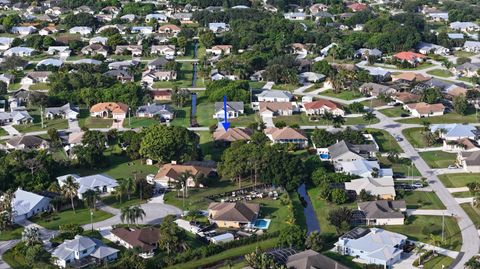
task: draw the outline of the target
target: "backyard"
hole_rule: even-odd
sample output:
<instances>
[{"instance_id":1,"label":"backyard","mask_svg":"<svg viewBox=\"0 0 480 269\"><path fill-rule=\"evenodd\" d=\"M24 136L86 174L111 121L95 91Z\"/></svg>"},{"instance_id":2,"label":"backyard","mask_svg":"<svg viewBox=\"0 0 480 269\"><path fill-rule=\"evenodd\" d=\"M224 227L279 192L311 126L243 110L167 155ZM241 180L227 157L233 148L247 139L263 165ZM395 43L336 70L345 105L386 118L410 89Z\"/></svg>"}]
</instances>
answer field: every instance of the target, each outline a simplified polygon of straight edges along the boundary
<instances>
[{"instance_id":1,"label":"backyard","mask_svg":"<svg viewBox=\"0 0 480 269\"><path fill-rule=\"evenodd\" d=\"M409 112L404 110L402 107L403 106L395 106L397 107L388 108L379 110L381 113L388 117L394 118L398 117L402 117L402 115L409 115Z\"/></svg>"},{"instance_id":2,"label":"backyard","mask_svg":"<svg viewBox=\"0 0 480 269\"><path fill-rule=\"evenodd\" d=\"M441 69L434 69L426 72L428 73L426 74L434 75L432 76L437 76L447 78L452 76L453 74L447 70Z\"/></svg>"},{"instance_id":3,"label":"backyard","mask_svg":"<svg viewBox=\"0 0 480 269\"><path fill-rule=\"evenodd\" d=\"M447 188L452 188L465 187L468 183L473 182L478 182L480 178L480 174L470 173L454 173L452 174L443 174L438 176L438 177Z\"/></svg>"},{"instance_id":4,"label":"backyard","mask_svg":"<svg viewBox=\"0 0 480 269\"><path fill-rule=\"evenodd\" d=\"M456 164L455 163L458 154L454 153L450 153L442 151L427 151L425 152L420 152L419 154L430 167L431 168L446 168L450 165Z\"/></svg>"},{"instance_id":5,"label":"backyard","mask_svg":"<svg viewBox=\"0 0 480 269\"><path fill-rule=\"evenodd\" d=\"M281 121L285 122L289 126L293 125L306 126L327 125L332 125L332 123L327 121L323 119L316 121L310 121L308 116L304 113L299 114L294 114L290 116L278 116L273 118L274 123ZM364 120L362 116L358 117L345 117L345 125L366 125L370 123ZM371 124L374 124L380 122L377 118L373 120L372 119Z\"/></svg>"},{"instance_id":6,"label":"backyard","mask_svg":"<svg viewBox=\"0 0 480 269\"><path fill-rule=\"evenodd\" d=\"M470 108L466 115L461 115L453 111L447 113L441 116L436 116L425 118L415 118L403 119L397 121L401 123L414 124L421 124L426 121L432 124L453 123L475 123L479 122L474 108Z\"/></svg>"}]
</instances>

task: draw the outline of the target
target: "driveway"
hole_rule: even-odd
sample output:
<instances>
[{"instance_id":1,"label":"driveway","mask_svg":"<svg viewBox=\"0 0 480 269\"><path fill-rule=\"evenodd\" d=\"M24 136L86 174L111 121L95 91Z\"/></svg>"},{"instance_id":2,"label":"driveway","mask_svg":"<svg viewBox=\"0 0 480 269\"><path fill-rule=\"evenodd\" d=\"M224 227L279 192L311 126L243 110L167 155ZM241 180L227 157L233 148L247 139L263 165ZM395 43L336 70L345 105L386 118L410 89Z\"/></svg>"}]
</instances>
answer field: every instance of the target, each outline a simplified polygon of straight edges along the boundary
<instances>
[{"instance_id":1,"label":"driveway","mask_svg":"<svg viewBox=\"0 0 480 269\"><path fill-rule=\"evenodd\" d=\"M273 122L273 118L271 117L266 116L262 116L262 119L265 124L267 128L275 127L274 123Z\"/></svg>"},{"instance_id":2,"label":"driveway","mask_svg":"<svg viewBox=\"0 0 480 269\"><path fill-rule=\"evenodd\" d=\"M1 126L1 128L5 130L8 134L10 136L16 136L20 135L20 131L19 133L12 125L7 125L5 126Z\"/></svg>"},{"instance_id":3,"label":"driveway","mask_svg":"<svg viewBox=\"0 0 480 269\"><path fill-rule=\"evenodd\" d=\"M81 131L80 130L78 119L69 119L68 122L69 130L73 132L77 131Z\"/></svg>"},{"instance_id":4,"label":"driveway","mask_svg":"<svg viewBox=\"0 0 480 269\"><path fill-rule=\"evenodd\" d=\"M435 216L449 216L452 214L447 210L431 210L413 209L407 209L406 212L408 216L413 215L418 215Z\"/></svg>"},{"instance_id":5,"label":"driveway","mask_svg":"<svg viewBox=\"0 0 480 269\"><path fill-rule=\"evenodd\" d=\"M10 240L8 241L0 241L0 256L1 256L8 250L15 246L20 240ZM1 259L0 260L0 269L7 269L11 268L8 264Z\"/></svg>"}]
</instances>

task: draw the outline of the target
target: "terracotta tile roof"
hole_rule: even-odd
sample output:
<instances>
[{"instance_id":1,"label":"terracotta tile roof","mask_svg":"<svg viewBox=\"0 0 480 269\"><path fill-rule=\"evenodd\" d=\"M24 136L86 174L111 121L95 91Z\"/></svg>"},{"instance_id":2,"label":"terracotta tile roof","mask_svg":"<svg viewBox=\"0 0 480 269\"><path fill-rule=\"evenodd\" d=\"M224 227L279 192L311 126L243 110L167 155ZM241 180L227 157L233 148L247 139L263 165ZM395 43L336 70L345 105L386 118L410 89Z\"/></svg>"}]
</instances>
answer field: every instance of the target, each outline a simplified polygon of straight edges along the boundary
<instances>
[{"instance_id":1,"label":"terracotta tile roof","mask_svg":"<svg viewBox=\"0 0 480 269\"><path fill-rule=\"evenodd\" d=\"M397 75L394 75L391 77L397 80L403 80L412 82L415 81L419 82L424 81L430 80L431 78L432 77L421 75L423 74L417 73L409 72L405 72Z\"/></svg>"},{"instance_id":2,"label":"terracotta tile roof","mask_svg":"<svg viewBox=\"0 0 480 269\"><path fill-rule=\"evenodd\" d=\"M304 104L305 109L319 109L325 106L331 109L335 109L340 108L333 102L328 100L322 99L307 103Z\"/></svg>"},{"instance_id":3,"label":"terracotta tile roof","mask_svg":"<svg viewBox=\"0 0 480 269\"><path fill-rule=\"evenodd\" d=\"M394 57L400 60L413 61L414 61L417 59L424 59L427 57L423 55L418 53L407 51L403 51L405 52L400 52L394 55Z\"/></svg>"},{"instance_id":4,"label":"terracotta tile roof","mask_svg":"<svg viewBox=\"0 0 480 269\"><path fill-rule=\"evenodd\" d=\"M171 178L176 180L181 174L188 171L189 172L194 176L198 174L204 174L206 177L211 171L212 173L213 169L208 167L201 166L195 165L185 165L173 164L169 163L164 165L163 165L158 172L155 177L157 179L165 177Z\"/></svg>"},{"instance_id":5,"label":"terracotta tile roof","mask_svg":"<svg viewBox=\"0 0 480 269\"><path fill-rule=\"evenodd\" d=\"M210 211L210 215L213 220L220 221L228 221L249 222L253 221L257 216L260 210L260 205L253 203L245 203L241 202L233 203L222 203L214 202L209 205L208 210Z\"/></svg>"},{"instance_id":6,"label":"terracotta tile roof","mask_svg":"<svg viewBox=\"0 0 480 269\"><path fill-rule=\"evenodd\" d=\"M367 5L359 3L356 3L348 5L348 9L349 8L354 11L359 11L367 9L368 7Z\"/></svg>"},{"instance_id":7,"label":"terracotta tile roof","mask_svg":"<svg viewBox=\"0 0 480 269\"><path fill-rule=\"evenodd\" d=\"M111 102L105 102L103 103L99 103L94 105L90 108L90 112L94 113L104 111L110 111L113 113L127 113L128 111L128 105L118 102L119 103Z\"/></svg>"},{"instance_id":8,"label":"terracotta tile roof","mask_svg":"<svg viewBox=\"0 0 480 269\"><path fill-rule=\"evenodd\" d=\"M250 135L251 137L252 132L250 129L246 128L229 128L227 132L222 128L218 128L213 134L213 139L217 141L222 141L231 142L243 140L250 140Z\"/></svg>"},{"instance_id":9,"label":"terracotta tile roof","mask_svg":"<svg viewBox=\"0 0 480 269\"><path fill-rule=\"evenodd\" d=\"M159 230L155 228L149 227L150 228L134 229L131 230L127 228L116 228L110 231L111 233L123 240L133 247L139 247L142 251L147 252L156 249L156 245L159 239Z\"/></svg>"},{"instance_id":10,"label":"terracotta tile roof","mask_svg":"<svg viewBox=\"0 0 480 269\"><path fill-rule=\"evenodd\" d=\"M159 31L162 31L167 29L171 29L173 31L180 31L181 29L181 28L175 25L171 24L168 24L164 25L160 27L159 26Z\"/></svg>"},{"instance_id":11,"label":"terracotta tile roof","mask_svg":"<svg viewBox=\"0 0 480 269\"><path fill-rule=\"evenodd\" d=\"M420 97L418 95L408 92L399 92L394 95L395 99L396 99L404 103L414 102L418 101Z\"/></svg>"},{"instance_id":12,"label":"terracotta tile roof","mask_svg":"<svg viewBox=\"0 0 480 269\"><path fill-rule=\"evenodd\" d=\"M154 90L149 92L152 94L150 95L155 96L171 96L171 90Z\"/></svg>"},{"instance_id":13,"label":"terracotta tile roof","mask_svg":"<svg viewBox=\"0 0 480 269\"><path fill-rule=\"evenodd\" d=\"M272 127L274 128L266 128L265 131L266 134L270 134L272 136L273 140L281 140L298 139L307 140L307 137L302 133L300 131L293 128L287 127L281 128Z\"/></svg>"},{"instance_id":14,"label":"terracotta tile roof","mask_svg":"<svg viewBox=\"0 0 480 269\"><path fill-rule=\"evenodd\" d=\"M444 111L445 108L443 104L440 103L436 104L429 104L422 102L418 103L407 104L407 105L409 109L415 110L420 114L427 114Z\"/></svg>"}]
</instances>

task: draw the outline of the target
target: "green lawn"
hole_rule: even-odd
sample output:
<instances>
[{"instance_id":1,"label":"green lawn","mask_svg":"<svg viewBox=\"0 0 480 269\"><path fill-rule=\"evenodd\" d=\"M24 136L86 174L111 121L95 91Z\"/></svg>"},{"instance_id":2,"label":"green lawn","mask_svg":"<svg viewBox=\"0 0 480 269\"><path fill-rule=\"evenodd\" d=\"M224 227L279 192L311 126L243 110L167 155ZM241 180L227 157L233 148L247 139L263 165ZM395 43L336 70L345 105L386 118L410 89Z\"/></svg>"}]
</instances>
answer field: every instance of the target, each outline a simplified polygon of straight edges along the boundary
<instances>
[{"instance_id":1,"label":"green lawn","mask_svg":"<svg viewBox=\"0 0 480 269\"><path fill-rule=\"evenodd\" d=\"M217 161L220 161L221 154L223 153L224 148L220 146L216 146L213 140L212 134L208 131L204 131L200 132L196 132L200 137L200 147L205 158L205 159L209 159Z\"/></svg>"},{"instance_id":2,"label":"green lawn","mask_svg":"<svg viewBox=\"0 0 480 269\"><path fill-rule=\"evenodd\" d=\"M466 115L460 115L453 111L441 116L435 116L427 118L416 118L402 119L397 121L401 123L417 124L421 124L425 121L426 121L432 124L453 123L475 123L479 122L475 113L475 109L471 108Z\"/></svg>"},{"instance_id":3,"label":"green lawn","mask_svg":"<svg viewBox=\"0 0 480 269\"><path fill-rule=\"evenodd\" d=\"M35 122L31 124L14 125L13 127L18 131L22 133L34 132L36 131L47 130L53 128L58 129L56 130L66 129L68 128L68 124L67 120L63 119L55 119L51 120L45 120L44 122L44 126L43 130L40 122Z\"/></svg>"},{"instance_id":4,"label":"green lawn","mask_svg":"<svg viewBox=\"0 0 480 269\"><path fill-rule=\"evenodd\" d=\"M366 100L361 102L362 105L369 107L373 107L373 108L382 106L387 105L387 104L388 103L381 99L376 98L374 99Z\"/></svg>"},{"instance_id":5,"label":"green lawn","mask_svg":"<svg viewBox=\"0 0 480 269\"><path fill-rule=\"evenodd\" d=\"M449 265L455 260L447 256L439 255L429 260L425 263L423 264L423 268L426 269L440 269L449 268Z\"/></svg>"},{"instance_id":6,"label":"green lawn","mask_svg":"<svg viewBox=\"0 0 480 269\"><path fill-rule=\"evenodd\" d=\"M310 121L308 116L304 113L299 114L294 114L290 116L278 116L273 118L274 123L281 121L285 122L289 126L296 124L305 126L328 125L332 125L332 123L322 119L318 121ZM345 118L345 125L366 125L370 124L361 117L351 117ZM371 121L371 125L379 122L380 120L376 119Z\"/></svg>"},{"instance_id":7,"label":"green lawn","mask_svg":"<svg viewBox=\"0 0 480 269\"><path fill-rule=\"evenodd\" d=\"M466 198L475 196L469 191L466 191L464 192L456 192L452 193L452 196L456 198Z\"/></svg>"},{"instance_id":8,"label":"green lawn","mask_svg":"<svg viewBox=\"0 0 480 269\"><path fill-rule=\"evenodd\" d=\"M53 214L50 218L37 216L32 218L31 217L31 221L36 223L41 226L48 229L54 230L58 230L60 225L71 224L85 225L90 223L90 210L87 208L83 208L77 209L75 214L72 210L63 211L55 214ZM99 210L94 211L93 218L93 222L98 222L109 218L114 216L106 212Z\"/></svg>"},{"instance_id":9,"label":"green lawn","mask_svg":"<svg viewBox=\"0 0 480 269\"><path fill-rule=\"evenodd\" d=\"M11 249L7 251L2 255L2 258L11 268L16 269L52 269L59 268L51 264L50 264L42 262L36 262L36 263L32 265L28 265L25 260L25 256L23 255L19 255L12 249Z\"/></svg>"},{"instance_id":10,"label":"green lawn","mask_svg":"<svg viewBox=\"0 0 480 269\"><path fill-rule=\"evenodd\" d=\"M411 170L413 165L409 165L401 162L397 163L391 163L388 159L387 157L379 156L377 156L378 160L379 160L382 167L385 168L392 168L393 172L396 174L400 174L405 176L406 177L413 176L418 177L422 175L420 173L414 164L413 167L413 173Z\"/></svg>"},{"instance_id":11,"label":"green lawn","mask_svg":"<svg viewBox=\"0 0 480 269\"><path fill-rule=\"evenodd\" d=\"M199 99L198 97L197 112L196 114L197 118L197 122L200 126L207 127L218 123L218 120L213 118L213 115L215 111L214 103L211 103L206 100L206 97L200 97Z\"/></svg>"},{"instance_id":12,"label":"green lawn","mask_svg":"<svg viewBox=\"0 0 480 269\"><path fill-rule=\"evenodd\" d=\"M388 133L387 131L378 129L366 129L368 133L372 134L372 135L379 146L380 150L380 152L389 152L394 151L398 153L402 153L403 151L393 136Z\"/></svg>"},{"instance_id":13,"label":"green lawn","mask_svg":"<svg viewBox=\"0 0 480 269\"><path fill-rule=\"evenodd\" d=\"M480 178L480 174L470 173L458 173L454 174L443 174L438 176L438 177L447 188L465 187L468 183L473 182L478 182Z\"/></svg>"},{"instance_id":14,"label":"green lawn","mask_svg":"<svg viewBox=\"0 0 480 269\"><path fill-rule=\"evenodd\" d=\"M480 226L480 211L478 208L474 208L470 203L464 203L460 205L462 208L467 214L477 228L477 230Z\"/></svg>"},{"instance_id":15,"label":"green lawn","mask_svg":"<svg viewBox=\"0 0 480 269\"><path fill-rule=\"evenodd\" d=\"M289 91L291 92L296 89L302 86L298 85L288 84L276 84L274 85L273 85L272 89L279 90Z\"/></svg>"},{"instance_id":16,"label":"green lawn","mask_svg":"<svg viewBox=\"0 0 480 269\"><path fill-rule=\"evenodd\" d=\"M356 257L342 255L338 253L330 251L322 253L324 254L324 255L329 257L334 260L346 266L351 269L363 269L364 267L362 264L356 263L352 260Z\"/></svg>"},{"instance_id":17,"label":"green lawn","mask_svg":"<svg viewBox=\"0 0 480 269\"><path fill-rule=\"evenodd\" d=\"M130 119L130 121L128 119L124 120L123 125L123 127L128 128L134 128L147 127L151 125L158 124L159 122L159 121L152 118L140 118L134 117Z\"/></svg>"},{"instance_id":18,"label":"green lawn","mask_svg":"<svg viewBox=\"0 0 480 269\"><path fill-rule=\"evenodd\" d=\"M1 231L0 234L0 241L4 241L16 239L21 239L24 228L23 226L14 225L11 229L5 231Z\"/></svg>"},{"instance_id":19,"label":"green lawn","mask_svg":"<svg viewBox=\"0 0 480 269\"><path fill-rule=\"evenodd\" d=\"M380 112L386 116L389 117L393 118L394 117L401 117L403 113L409 115L410 113L409 112L404 110L401 106L396 106L396 107L379 110L379 112Z\"/></svg>"},{"instance_id":20,"label":"green lawn","mask_svg":"<svg viewBox=\"0 0 480 269\"><path fill-rule=\"evenodd\" d=\"M173 121L171 123L172 126L178 126L189 127L190 125L190 115L191 107L189 106L184 106L186 107L176 108L175 111L175 117Z\"/></svg>"},{"instance_id":21,"label":"green lawn","mask_svg":"<svg viewBox=\"0 0 480 269\"><path fill-rule=\"evenodd\" d=\"M321 95L333 97L345 100L352 100L357 99L364 96L363 95L363 94L357 91L351 91L345 90L338 93L333 92L333 90L328 90L321 93L319 94Z\"/></svg>"},{"instance_id":22,"label":"green lawn","mask_svg":"<svg viewBox=\"0 0 480 269\"><path fill-rule=\"evenodd\" d=\"M447 70L443 69L434 69L426 72L428 73L426 74L434 75L432 76L437 76L447 78L452 76L453 74Z\"/></svg>"},{"instance_id":23,"label":"green lawn","mask_svg":"<svg viewBox=\"0 0 480 269\"><path fill-rule=\"evenodd\" d=\"M179 67L177 74L177 80L173 81L158 81L153 84L154 89L155 88L172 88L175 86L182 88L192 87L193 71L193 63L183 62L182 63L178 63ZM202 79L197 79L195 87L205 87L205 86Z\"/></svg>"},{"instance_id":24,"label":"green lawn","mask_svg":"<svg viewBox=\"0 0 480 269\"><path fill-rule=\"evenodd\" d=\"M132 196L130 200L129 201L127 196L123 197L122 201L117 200L115 196L111 195L111 196L102 197L102 202L108 205L118 209L129 206L138 205L144 202L137 197L138 196Z\"/></svg>"},{"instance_id":25,"label":"green lawn","mask_svg":"<svg viewBox=\"0 0 480 269\"><path fill-rule=\"evenodd\" d=\"M457 154L453 153L449 153L441 151L430 151L426 152L420 152L419 154L430 167L431 168L446 168L450 165L454 164L456 160L457 156Z\"/></svg>"},{"instance_id":26,"label":"green lawn","mask_svg":"<svg viewBox=\"0 0 480 269\"><path fill-rule=\"evenodd\" d=\"M399 68L399 70L422 70L433 66L434 65L430 62L425 62L413 68Z\"/></svg>"},{"instance_id":27,"label":"green lawn","mask_svg":"<svg viewBox=\"0 0 480 269\"><path fill-rule=\"evenodd\" d=\"M0 128L0 136L4 136L8 135L8 131L7 133L3 128Z\"/></svg>"},{"instance_id":28,"label":"green lawn","mask_svg":"<svg viewBox=\"0 0 480 269\"><path fill-rule=\"evenodd\" d=\"M50 87L48 83L34 83L36 84L32 84L29 88L29 90L37 91L40 90L49 90Z\"/></svg>"},{"instance_id":29,"label":"green lawn","mask_svg":"<svg viewBox=\"0 0 480 269\"><path fill-rule=\"evenodd\" d=\"M409 128L402 131L403 134L406 138L412 145L413 146L417 148L423 148L428 147L424 139L423 130L425 129L422 127L416 127L412 128ZM443 145L440 143L438 143L431 146L435 147Z\"/></svg>"},{"instance_id":30,"label":"green lawn","mask_svg":"<svg viewBox=\"0 0 480 269\"><path fill-rule=\"evenodd\" d=\"M405 196L402 198L406 201L407 207L407 208L412 209L445 209L445 207L441 201L438 197L434 192L412 191L410 192L405 192Z\"/></svg>"},{"instance_id":31,"label":"green lawn","mask_svg":"<svg viewBox=\"0 0 480 269\"><path fill-rule=\"evenodd\" d=\"M454 54L456 57L467 57L469 58L478 54L476 53L463 51L459 50L460 51L455 51Z\"/></svg>"},{"instance_id":32,"label":"green lawn","mask_svg":"<svg viewBox=\"0 0 480 269\"><path fill-rule=\"evenodd\" d=\"M258 81L249 81L249 87L252 89L259 89L263 88L263 87L266 83L267 82L260 81L256 82Z\"/></svg>"},{"instance_id":33,"label":"green lawn","mask_svg":"<svg viewBox=\"0 0 480 269\"><path fill-rule=\"evenodd\" d=\"M89 117L85 119L80 118L79 121L79 125L80 127L95 128L109 128L111 127L113 123L113 119L108 119L93 117Z\"/></svg>"},{"instance_id":34,"label":"green lawn","mask_svg":"<svg viewBox=\"0 0 480 269\"><path fill-rule=\"evenodd\" d=\"M399 233L406 235L410 239L421 242L428 243L431 231L436 235L441 236L441 232L442 216L411 216L406 220L405 225L392 225L382 226L383 229ZM459 251L462 243L461 233L455 218L445 216L445 240L441 247L453 250Z\"/></svg>"}]
</instances>

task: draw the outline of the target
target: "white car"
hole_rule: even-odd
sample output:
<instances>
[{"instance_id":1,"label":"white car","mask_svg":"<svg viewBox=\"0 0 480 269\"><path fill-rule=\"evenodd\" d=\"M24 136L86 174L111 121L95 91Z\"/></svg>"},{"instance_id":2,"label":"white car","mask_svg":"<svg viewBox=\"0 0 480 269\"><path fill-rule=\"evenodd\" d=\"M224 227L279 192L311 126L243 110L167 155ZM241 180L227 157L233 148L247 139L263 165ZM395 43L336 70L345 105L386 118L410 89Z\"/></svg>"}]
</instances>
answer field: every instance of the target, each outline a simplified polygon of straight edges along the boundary
<instances>
[{"instance_id":1,"label":"white car","mask_svg":"<svg viewBox=\"0 0 480 269\"><path fill-rule=\"evenodd\" d=\"M411 186L414 188L423 188L423 184L421 183L413 183Z\"/></svg>"}]
</instances>

